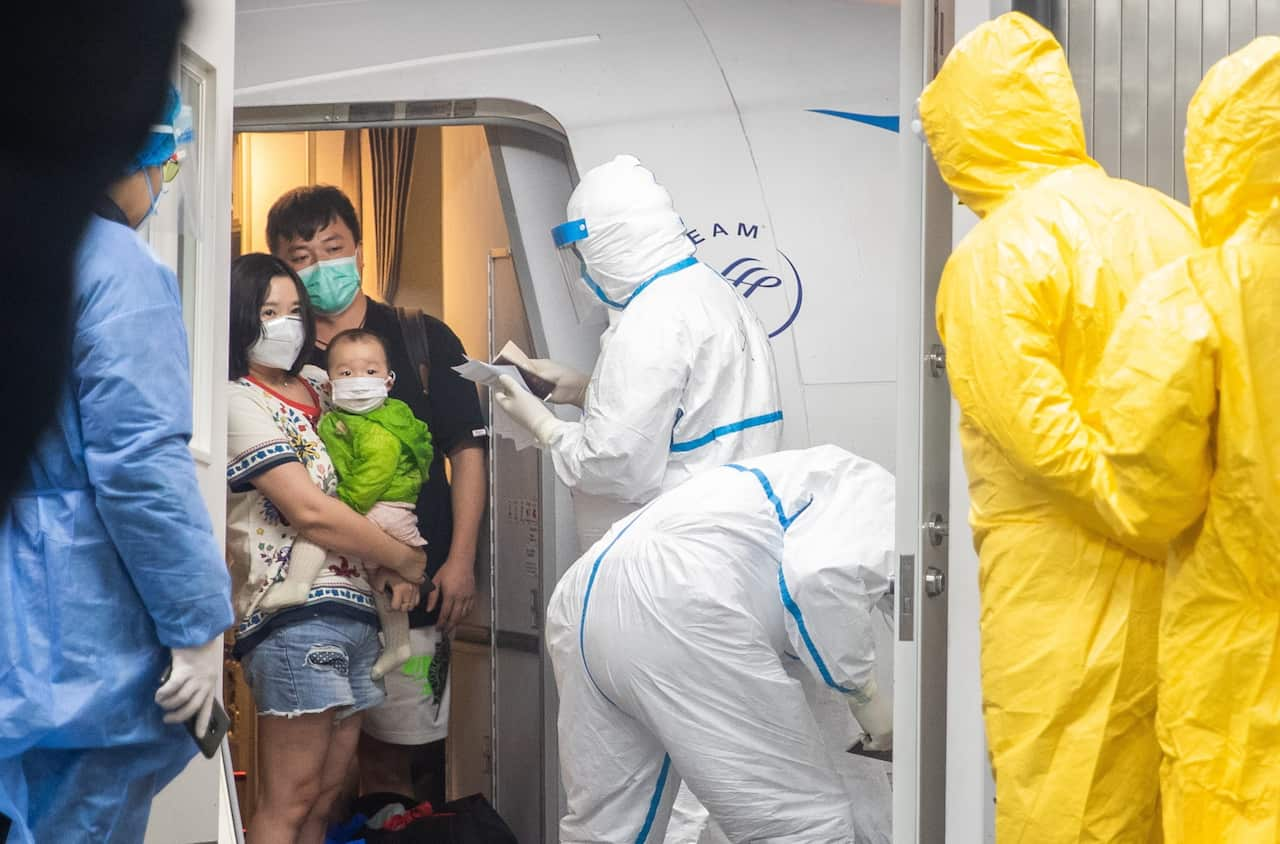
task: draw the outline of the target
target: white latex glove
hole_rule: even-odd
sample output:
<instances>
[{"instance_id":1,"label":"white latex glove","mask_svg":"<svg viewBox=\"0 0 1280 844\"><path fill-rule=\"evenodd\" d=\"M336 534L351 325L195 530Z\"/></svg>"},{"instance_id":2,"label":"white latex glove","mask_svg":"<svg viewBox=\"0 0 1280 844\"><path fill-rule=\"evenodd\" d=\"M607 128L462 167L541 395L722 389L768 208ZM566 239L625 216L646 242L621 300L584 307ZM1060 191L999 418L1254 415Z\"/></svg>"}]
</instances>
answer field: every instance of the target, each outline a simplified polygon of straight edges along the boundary
<instances>
[{"instance_id":1,"label":"white latex glove","mask_svg":"<svg viewBox=\"0 0 1280 844\"><path fill-rule=\"evenodd\" d=\"M542 401L521 387L509 375L501 375L494 389L494 399L502 410L506 412L511 419L529 431L541 447L546 446L557 427L564 423L551 412Z\"/></svg>"},{"instance_id":2,"label":"white latex glove","mask_svg":"<svg viewBox=\"0 0 1280 844\"><path fill-rule=\"evenodd\" d=\"M879 693L876 681L873 677L862 690L866 703L858 703L854 695L848 698L850 710L866 735L864 745L865 749L886 751L892 749L893 717L891 700Z\"/></svg>"},{"instance_id":3,"label":"white latex glove","mask_svg":"<svg viewBox=\"0 0 1280 844\"><path fill-rule=\"evenodd\" d=\"M176 648L171 651L172 661L168 679L155 694L155 702L168 712L164 718L164 723L181 723L197 715L196 734L203 735L207 730L216 693L218 678L223 669L223 637L219 635L204 645L188 648Z\"/></svg>"},{"instance_id":4,"label":"white latex glove","mask_svg":"<svg viewBox=\"0 0 1280 844\"><path fill-rule=\"evenodd\" d=\"M569 404L582 408L590 376L571 368L548 359L529 359L527 368L536 375L553 383L556 387L547 400L557 404Z\"/></svg>"}]
</instances>

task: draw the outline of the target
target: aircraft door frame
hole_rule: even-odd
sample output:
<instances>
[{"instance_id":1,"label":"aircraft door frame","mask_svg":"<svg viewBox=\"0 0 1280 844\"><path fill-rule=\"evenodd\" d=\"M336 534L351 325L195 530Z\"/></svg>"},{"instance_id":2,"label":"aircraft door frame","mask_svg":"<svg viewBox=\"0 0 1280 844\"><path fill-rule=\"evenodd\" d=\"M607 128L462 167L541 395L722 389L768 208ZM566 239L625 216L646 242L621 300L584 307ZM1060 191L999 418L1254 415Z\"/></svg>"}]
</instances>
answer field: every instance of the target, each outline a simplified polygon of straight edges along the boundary
<instances>
[{"instance_id":1,"label":"aircraft door frame","mask_svg":"<svg viewBox=\"0 0 1280 844\"><path fill-rule=\"evenodd\" d=\"M906 238L899 298L900 332L898 362L899 425L896 498L899 568L896 581L895 738L893 837L897 844L946 841L947 810L948 518L949 504L951 398L945 375L945 356L933 319L938 281L952 245L952 196L938 173L924 141L911 130L900 134L904 198L903 230L919 232L919 238ZM900 111L907 125L923 86L935 75L954 39L954 0L929 0L901 5L900 44Z\"/></svg>"},{"instance_id":2,"label":"aircraft door frame","mask_svg":"<svg viewBox=\"0 0 1280 844\"><path fill-rule=\"evenodd\" d=\"M149 226L144 234L162 259L177 271L188 333L194 423L191 449L206 506L215 527L225 525L226 493L226 377L229 312L230 193L222 188L231 183L231 148L235 12L233 4L217 0L188 0L189 19L182 35L175 80L192 108L196 140L184 165L187 187L195 193L181 198L194 207L194 214L182 214L175 204L157 209L167 217L164 225ZM243 841L230 760L225 741L218 757L209 761L199 755L154 801L145 840L149 844L177 844L215 840L222 844ZM225 541L225 532L216 530L219 545Z\"/></svg>"},{"instance_id":3,"label":"aircraft door frame","mask_svg":"<svg viewBox=\"0 0 1280 844\"><path fill-rule=\"evenodd\" d=\"M378 127L479 126L485 127L511 245L510 255L488 254L490 264L510 262L528 319L529 355L556 359L587 371L593 369L600 334L608 324L602 306L577 300L564 282L549 230L563 220L565 205L577 178L568 142L557 121L535 107L509 100L477 100L325 104L236 108L233 132L289 132L347 130ZM533 738L543 757L537 785L541 798L537 807L520 806L517 814L526 821L535 811L543 842L555 842L562 801L555 744L556 698L554 680L541 638L546 605L560 573L579 556L572 501L566 488L557 483L549 457L542 453L537 461L538 584L534 607L537 629L517 636L503 629L495 562L496 521L506 515L490 488L490 512L481 536L482 545L477 577L481 600L489 599L488 611L471 619L488 625L488 642L460 636L459 658L474 658L486 644L491 653L489 742L481 749L483 771L466 771L461 781L488 780L496 807L503 812L503 770L525 764L503 756L527 757L529 746L516 729L503 730L503 723L524 720L510 705L523 700L537 702L539 721ZM513 666L535 652L540 678L533 688L524 687L528 666ZM503 666L512 669L510 681L504 682ZM491 311L490 339L497 342ZM503 735L512 737L512 747L504 745Z\"/></svg>"}]
</instances>

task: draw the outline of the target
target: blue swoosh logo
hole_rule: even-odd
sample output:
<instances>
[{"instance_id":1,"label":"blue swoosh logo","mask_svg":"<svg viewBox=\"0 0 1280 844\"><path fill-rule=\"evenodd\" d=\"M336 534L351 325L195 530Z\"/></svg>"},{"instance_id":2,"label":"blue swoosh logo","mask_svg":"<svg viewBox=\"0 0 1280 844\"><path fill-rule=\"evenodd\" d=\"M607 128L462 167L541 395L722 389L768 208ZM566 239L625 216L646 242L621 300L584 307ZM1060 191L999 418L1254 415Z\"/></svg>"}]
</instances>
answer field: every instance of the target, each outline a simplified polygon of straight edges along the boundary
<instances>
[{"instance_id":1,"label":"blue swoosh logo","mask_svg":"<svg viewBox=\"0 0 1280 844\"><path fill-rule=\"evenodd\" d=\"M807 109L811 112L835 117L883 129L895 133L899 132L900 118L896 115L876 115L848 112L830 109Z\"/></svg>"}]
</instances>

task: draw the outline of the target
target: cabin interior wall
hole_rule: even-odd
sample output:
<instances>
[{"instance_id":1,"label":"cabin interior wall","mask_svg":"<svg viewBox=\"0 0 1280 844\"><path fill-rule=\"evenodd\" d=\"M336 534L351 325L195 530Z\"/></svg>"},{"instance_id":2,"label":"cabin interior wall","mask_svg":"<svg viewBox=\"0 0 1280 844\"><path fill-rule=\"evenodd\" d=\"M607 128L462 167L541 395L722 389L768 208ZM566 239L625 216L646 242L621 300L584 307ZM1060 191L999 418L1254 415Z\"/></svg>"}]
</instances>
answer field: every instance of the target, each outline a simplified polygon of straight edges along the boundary
<instances>
[{"instance_id":1,"label":"cabin interior wall","mask_svg":"<svg viewBox=\"0 0 1280 844\"><path fill-rule=\"evenodd\" d=\"M488 261L492 250L509 248L510 242L484 128L480 126L443 128L441 148L442 198L442 238L443 318L458 335L468 353L474 357L485 357L488 350Z\"/></svg>"}]
</instances>

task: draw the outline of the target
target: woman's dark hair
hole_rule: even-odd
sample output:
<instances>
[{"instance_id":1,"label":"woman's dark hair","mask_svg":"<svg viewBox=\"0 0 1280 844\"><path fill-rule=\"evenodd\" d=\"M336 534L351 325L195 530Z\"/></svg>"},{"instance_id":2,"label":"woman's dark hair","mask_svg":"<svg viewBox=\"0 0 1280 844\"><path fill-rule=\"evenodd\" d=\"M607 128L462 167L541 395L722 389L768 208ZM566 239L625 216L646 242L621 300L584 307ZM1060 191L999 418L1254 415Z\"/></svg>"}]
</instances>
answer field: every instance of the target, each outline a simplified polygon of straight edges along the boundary
<instances>
[{"instance_id":1,"label":"woman's dark hair","mask_svg":"<svg viewBox=\"0 0 1280 844\"><path fill-rule=\"evenodd\" d=\"M315 346L315 322L313 310L304 285L295 271L281 260L265 253L248 253L232 261L230 275L230 336L228 373L231 380L246 376L249 370L249 349L262 335L260 311L274 278L283 276L291 279L299 296L300 314L305 333L304 343L297 359L288 373L296 376Z\"/></svg>"}]
</instances>

